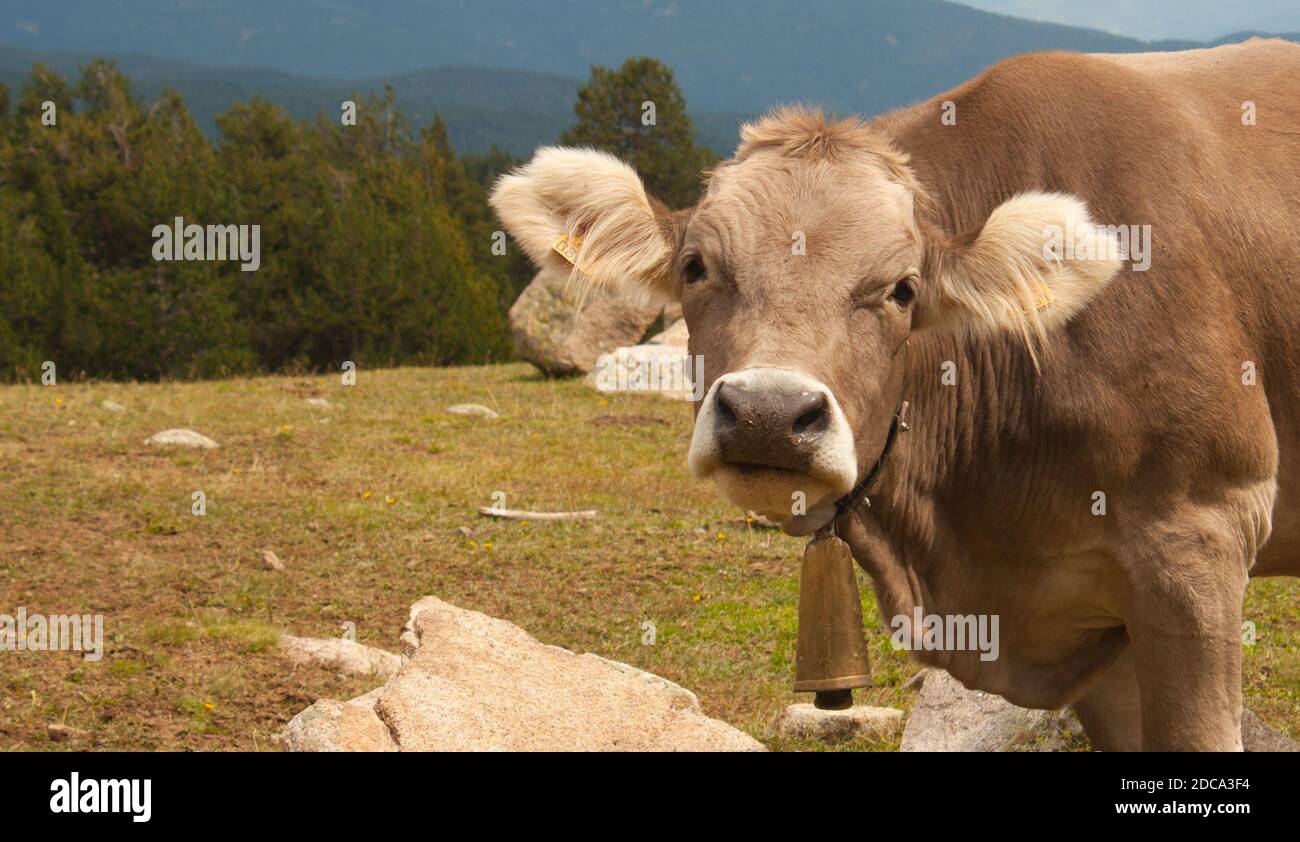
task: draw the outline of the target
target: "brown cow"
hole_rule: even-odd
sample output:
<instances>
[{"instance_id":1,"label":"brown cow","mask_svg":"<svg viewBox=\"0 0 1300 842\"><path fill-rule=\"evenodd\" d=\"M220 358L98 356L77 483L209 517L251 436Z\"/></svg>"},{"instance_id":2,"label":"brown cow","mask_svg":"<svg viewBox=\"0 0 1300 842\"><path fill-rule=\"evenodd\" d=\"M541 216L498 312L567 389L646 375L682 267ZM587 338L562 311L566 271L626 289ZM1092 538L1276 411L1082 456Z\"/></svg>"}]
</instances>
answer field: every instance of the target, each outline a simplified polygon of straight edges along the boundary
<instances>
[{"instance_id":1,"label":"brown cow","mask_svg":"<svg viewBox=\"0 0 1300 842\"><path fill-rule=\"evenodd\" d=\"M679 297L709 389L698 402L689 465L735 503L777 519L793 534L807 534L836 520L838 503L855 503L835 524L873 580L883 614L998 615L1001 655L991 662L965 650L917 653L969 685L1033 708L1075 704L1095 746L1108 749L1240 749L1243 595L1247 577L1300 573L1300 45L1260 40L1210 50L1125 56L1047 53L1012 58L931 101L870 121L829 121L814 111L782 108L744 129L735 157L714 169L697 207L672 213L646 194L635 172L613 158L590 150L546 149L495 187L493 205L518 241L539 263L569 269L589 282ZM879 459L901 402L910 402L911 431L900 435L866 505L846 498ZM1118 238L1129 224L1151 226L1120 255Z\"/></svg>"}]
</instances>

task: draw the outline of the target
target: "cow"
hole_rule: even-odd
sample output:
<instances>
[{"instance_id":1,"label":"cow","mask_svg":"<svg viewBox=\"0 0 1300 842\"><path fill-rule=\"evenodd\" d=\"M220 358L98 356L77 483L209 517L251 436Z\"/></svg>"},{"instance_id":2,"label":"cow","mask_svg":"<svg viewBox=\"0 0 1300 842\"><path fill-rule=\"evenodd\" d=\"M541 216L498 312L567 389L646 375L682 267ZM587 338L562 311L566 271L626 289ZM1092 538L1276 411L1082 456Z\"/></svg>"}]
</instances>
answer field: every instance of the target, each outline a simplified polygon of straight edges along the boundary
<instances>
[{"instance_id":1,"label":"cow","mask_svg":"<svg viewBox=\"0 0 1300 842\"><path fill-rule=\"evenodd\" d=\"M790 535L837 531L872 581L882 615L999 616L1000 655L991 662L967 651L920 651L915 656L973 687L1035 709L1073 705L1094 747L1105 750L1241 750L1243 598L1248 577L1300 574L1300 44L1257 39L1212 49L1131 55L1031 54L1008 59L929 101L866 121L787 105L743 127L735 156L711 169L697 205L672 211L647 193L635 171L615 158L591 149L545 148L494 186L490 201L507 229L535 262L603 287L680 302L706 386L697 402L688 465L730 501L779 522Z\"/></svg>"}]
</instances>

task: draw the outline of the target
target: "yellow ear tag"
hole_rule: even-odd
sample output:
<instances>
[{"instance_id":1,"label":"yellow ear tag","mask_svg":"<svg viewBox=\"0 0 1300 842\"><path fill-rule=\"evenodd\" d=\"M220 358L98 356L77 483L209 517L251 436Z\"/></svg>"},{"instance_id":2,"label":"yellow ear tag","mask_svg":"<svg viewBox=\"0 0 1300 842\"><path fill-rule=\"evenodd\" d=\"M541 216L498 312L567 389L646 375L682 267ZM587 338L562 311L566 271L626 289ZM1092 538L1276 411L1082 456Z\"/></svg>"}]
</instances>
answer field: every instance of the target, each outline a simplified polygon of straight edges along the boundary
<instances>
[{"instance_id":1,"label":"yellow ear tag","mask_svg":"<svg viewBox=\"0 0 1300 842\"><path fill-rule=\"evenodd\" d=\"M582 244L583 238L578 235L571 236L567 233L561 235L553 245L553 250L560 255L571 264L576 265L578 250Z\"/></svg>"},{"instance_id":2,"label":"yellow ear tag","mask_svg":"<svg viewBox=\"0 0 1300 842\"><path fill-rule=\"evenodd\" d=\"M1045 283L1039 282L1035 291L1036 310L1040 312L1044 310L1048 307L1055 301L1055 297L1048 286Z\"/></svg>"}]
</instances>

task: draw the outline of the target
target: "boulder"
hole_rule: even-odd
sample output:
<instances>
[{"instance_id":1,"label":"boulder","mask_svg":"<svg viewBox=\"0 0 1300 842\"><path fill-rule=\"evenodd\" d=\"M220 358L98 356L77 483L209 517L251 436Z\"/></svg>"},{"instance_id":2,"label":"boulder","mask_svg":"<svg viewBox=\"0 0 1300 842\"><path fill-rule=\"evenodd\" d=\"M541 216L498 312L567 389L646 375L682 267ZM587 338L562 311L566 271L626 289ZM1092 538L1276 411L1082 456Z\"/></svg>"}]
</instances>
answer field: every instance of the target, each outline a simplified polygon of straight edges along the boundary
<instances>
[{"instance_id":1,"label":"boulder","mask_svg":"<svg viewBox=\"0 0 1300 842\"><path fill-rule=\"evenodd\" d=\"M361 676L376 675L386 680L396 673L402 664L401 656L373 647L366 646L343 638L308 638L283 635L276 646L295 664L318 663L348 675Z\"/></svg>"},{"instance_id":2,"label":"boulder","mask_svg":"<svg viewBox=\"0 0 1300 842\"><path fill-rule=\"evenodd\" d=\"M684 349L671 344L660 343L620 347L600 357L595 368L586 378L587 383L604 392L637 392L653 394L674 399L691 400L695 397L693 383L700 375L695 368L695 361Z\"/></svg>"},{"instance_id":3,"label":"boulder","mask_svg":"<svg viewBox=\"0 0 1300 842\"><path fill-rule=\"evenodd\" d=\"M373 710L398 749L405 751L529 750L546 751L762 751L762 744L725 723L705 716L695 695L659 676L591 654L582 655L541 643L510 622L458 608L430 596L413 604L401 643L408 660L384 687L349 703L319 702L290 722L285 743L299 750L329 750L354 736L382 745L382 735L375 723L347 706Z\"/></svg>"},{"instance_id":4,"label":"boulder","mask_svg":"<svg viewBox=\"0 0 1300 842\"><path fill-rule=\"evenodd\" d=\"M1242 712L1242 739L1245 751L1252 752L1300 752L1300 744L1272 728L1251 710L1247 709Z\"/></svg>"},{"instance_id":5,"label":"boulder","mask_svg":"<svg viewBox=\"0 0 1300 842\"><path fill-rule=\"evenodd\" d=\"M409 660L381 693L375 707L403 750L529 750L568 751L763 750L760 743L730 726L704 715L694 694L658 676L590 654L582 655L540 643L515 625L427 597L414 605L402 641Z\"/></svg>"},{"instance_id":6,"label":"boulder","mask_svg":"<svg viewBox=\"0 0 1300 842\"><path fill-rule=\"evenodd\" d=\"M669 324L666 329L646 340L645 344L656 345L665 345L685 351L688 347L689 333L686 323L684 319L679 319Z\"/></svg>"},{"instance_id":7,"label":"boulder","mask_svg":"<svg viewBox=\"0 0 1300 842\"><path fill-rule=\"evenodd\" d=\"M822 710L809 703L800 703L787 706L777 720L776 731L782 737L800 739L814 739L826 742L833 742L859 736L874 740L887 739L894 736L902 729L904 721L903 711L893 708L858 705L842 710Z\"/></svg>"},{"instance_id":8,"label":"boulder","mask_svg":"<svg viewBox=\"0 0 1300 842\"><path fill-rule=\"evenodd\" d=\"M564 275L552 272L540 272L511 307L508 315L516 353L549 376L568 376L588 373L594 368L599 357L619 347L638 343L662 312L661 306L633 303L605 290L581 290Z\"/></svg>"},{"instance_id":9,"label":"boulder","mask_svg":"<svg viewBox=\"0 0 1300 842\"><path fill-rule=\"evenodd\" d=\"M348 751L371 752L397 751L398 747L387 727L374 711L368 699L364 696L350 702L322 699L300 713L289 722L281 738L282 744L287 751L313 752L343 752Z\"/></svg>"},{"instance_id":10,"label":"boulder","mask_svg":"<svg viewBox=\"0 0 1300 842\"><path fill-rule=\"evenodd\" d=\"M1080 745L1084 731L1072 712L1034 710L1017 707L998 696L967 689L943 670L927 669L914 676L908 683L920 686L920 695L905 728L901 751L1057 751ZM1242 723L1243 743L1246 751L1297 752L1300 745L1268 726L1252 711L1244 709Z\"/></svg>"},{"instance_id":11,"label":"boulder","mask_svg":"<svg viewBox=\"0 0 1300 842\"><path fill-rule=\"evenodd\" d=\"M154 434L145 440L145 445L164 446L177 446L208 449L218 448L218 444L211 439L192 430L184 429L169 429Z\"/></svg>"},{"instance_id":12,"label":"boulder","mask_svg":"<svg viewBox=\"0 0 1300 842\"><path fill-rule=\"evenodd\" d=\"M964 752L1048 750L1065 748L1068 734L1079 729L1070 713L1021 708L996 695L968 689L943 670L927 670L919 694L904 730L900 750L908 752L958 751Z\"/></svg>"}]
</instances>

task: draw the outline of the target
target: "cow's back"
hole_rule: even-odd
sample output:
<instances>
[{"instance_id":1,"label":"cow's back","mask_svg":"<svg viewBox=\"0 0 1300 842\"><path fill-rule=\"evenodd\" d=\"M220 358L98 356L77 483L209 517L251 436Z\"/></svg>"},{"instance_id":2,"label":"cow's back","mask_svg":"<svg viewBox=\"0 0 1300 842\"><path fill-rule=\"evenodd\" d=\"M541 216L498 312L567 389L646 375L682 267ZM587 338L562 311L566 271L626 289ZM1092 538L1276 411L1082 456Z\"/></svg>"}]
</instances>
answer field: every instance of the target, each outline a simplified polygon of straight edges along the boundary
<instances>
[{"instance_id":1,"label":"cow's back","mask_svg":"<svg viewBox=\"0 0 1300 842\"><path fill-rule=\"evenodd\" d=\"M1080 485L1063 491L1070 496L1091 488L1124 489L1136 499L1150 498L1177 483L1209 482L1216 471L1229 482L1278 475L1279 489L1271 543L1258 562L1262 572L1300 572L1300 198L1300 44L1255 40L1209 50L1112 56L1047 53L1011 58L945 95L881 119L878 124L910 155L917 176L936 198L935 222L953 233L976 228L996 205L1020 191L1057 190L1080 195L1103 224L1151 225L1151 267L1145 272L1126 270L1082 313L1048 342L1041 374L1023 365L990 365L1001 394L998 423L1021 426L993 437L1043 449L1043 480ZM955 125L943 125L944 102L955 105ZM978 360L1016 352L1007 341ZM991 454L984 477L997 475L997 454ZM1241 381L1250 366L1258 375L1256 386Z\"/></svg>"}]
</instances>

